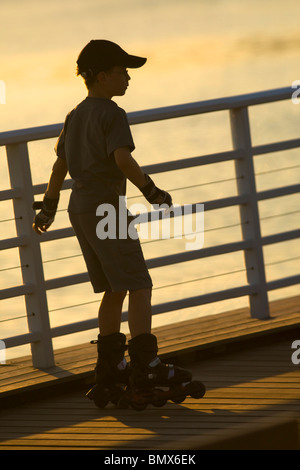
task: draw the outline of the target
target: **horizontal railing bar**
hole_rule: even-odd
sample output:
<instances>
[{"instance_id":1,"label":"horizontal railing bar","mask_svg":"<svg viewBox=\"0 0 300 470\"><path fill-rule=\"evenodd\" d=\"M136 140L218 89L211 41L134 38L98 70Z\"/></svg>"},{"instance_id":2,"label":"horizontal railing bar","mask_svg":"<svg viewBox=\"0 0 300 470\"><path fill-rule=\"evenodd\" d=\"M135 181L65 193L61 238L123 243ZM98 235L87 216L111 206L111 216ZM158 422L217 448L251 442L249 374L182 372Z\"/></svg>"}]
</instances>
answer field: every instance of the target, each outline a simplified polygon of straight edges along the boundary
<instances>
[{"instance_id":1,"label":"horizontal railing bar","mask_svg":"<svg viewBox=\"0 0 300 470\"><path fill-rule=\"evenodd\" d=\"M16 198L18 198L22 196L22 190L18 188L16 188L12 189L4 190L0 191L0 201L10 200Z\"/></svg>"},{"instance_id":2,"label":"horizontal railing bar","mask_svg":"<svg viewBox=\"0 0 300 470\"><path fill-rule=\"evenodd\" d=\"M197 203L189 204L185 205L191 207L191 212L195 213L199 211L198 206L203 204L205 211L213 210L232 206L246 203L248 199L247 195L243 195L241 196L234 196L208 201L201 203ZM59 229L43 234L43 238L41 238L41 242L53 240L61 238L69 237L75 235L71 226L70 228ZM162 219L163 217L163 213L161 210L157 215L157 211L151 211L139 217L139 221L144 223L148 221ZM179 209L184 210L184 206L179 206L177 212L176 212L178 216L183 213ZM170 217L175 216L171 211ZM155 214L158 216L157 219L154 215Z\"/></svg>"},{"instance_id":3,"label":"horizontal railing bar","mask_svg":"<svg viewBox=\"0 0 300 470\"><path fill-rule=\"evenodd\" d=\"M231 298L235 298L257 293L257 287L248 285L222 291L196 296L155 305L152 308L152 314L156 315L168 312L214 302L224 300ZM98 328L98 318L94 318L70 324L62 325L51 329L51 333L52 337L56 337L97 328ZM128 319L128 312L124 311L122 314L122 322L127 321Z\"/></svg>"},{"instance_id":4,"label":"horizontal railing bar","mask_svg":"<svg viewBox=\"0 0 300 470\"><path fill-rule=\"evenodd\" d=\"M44 194L47 188L47 183L43 183L41 184L33 185L33 191L34 195L40 194ZM62 190L66 190L72 188L72 186L74 181L70 178L69 178L64 181L62 186Z\"/></svg>"},{"instance_id":5,"label":"horizontal railing bar","mask_svg":"<svg viewBox=\"0 0 300 470\"><path fill-rule=\"evenodd\" d=\"M279 233L274 234L262 237L262 244L264 245L268 245L291 240L298 238L300 238L300 229L296 229L291 231Z\"/></svg>"},{"instance_id":6,"label":"horizontal railing bar","mask_svg":"<svg viewBox=\"0 0 300 470\"><path fill-rule=\"evenodd\" d=\"M223 152L213 154L182 159L156 164L143 166L142 168L146 173L153 174L176 170L190 168L195 166L199 166L209 164L216 163L238 159L242 157L242 150L235 150L231 151ZM35 185L33 187L34 194L40 194L44 193L47 187L47 183ZM68 179L64 181L62 189L66 190L71 188L73 184L73 179ZM255 154L261 154L255 150L259 147L254 147L253 149ZM272 146L281 144L271 144ZM299 141L299 147L300 145L300 138ZM14 196L18 198L18 195Z\"/></svg>"},{"instance_id":7,"label":"horizontal railing bar","mask_svg":"<svg viewBox=\"0 0 300 470\"><path fill-rule=\"evenodd\" d=\"M42 340L42 336L41 334L36 332L37 333L29 333L6 338L2 339L4 341L5 347L6 348L10 348L32 343L37 342Z\"/></svg>"},{"instance_id":8,"label":"horizontal railing bar","mask_svg":"<svg viewBox=\"0 0 300 470\"><path fill-rule=\"evenodd\" d=\"M204 206L204 210L208 211L228 207L236 205L245 204L248 199L247 194L239 196L232 196L224 198L196 203L183 205L184 206L175 207L175 213L171 211L169 216L172 218L177 216L181 216L184 212L185 208L189 208L193 214L199 211L199 206ZM151 211L151 212L140 214L139 219L139 223L151 222L151 220L160 220L164 218L164 214L163 211L158 212L156 211Z\"/></svg>"},{"instance_id":9,"label":"horizontal railing bar","mask_svg":"<svg viewBox=\"0 0 300 470\"><path fill-rule=\"evenodd\" d=\"M274 280L267 283L267 290L269 291L281 288L287 287L298 284L300 283L300 274L296 275ZM300 315L299 317L299 323L300 321Z\"/></svg>"},{"instance_id":10,"label":"horizontal railing bar","mask_svg":"<svg viewBox=\"0 0 300 470\"><path fill-rule=\"evenodd\" d=\"M194 260L243 250L251 248L252 244L250 240L246 241L235 242L228 244L221 245L204 248L200 250L193 250L181 253L146 260L148 268L151 269L168 265L180 263ZM73 275L58 278L50 279L45 281L45 285L47 290L64 287L81 283L88 282L89 278L87 273L81 273ZM268 236L262 238L262 244L265 245L293 239L300 237L300 229L288 232ZM9 298L14 296L27 294L32 292L33 285L24 285L11 288L0 290L0 299Z\"/></svg>"},{"instance_id":11,"label":"horizontal railing bar","mask_svg":"<svg viewBox=\"0 0 300 470\"><path fill-rule=\"evenodd\" d=\"M215 99L161 108L151 109L144 111L133 112L128 114L129 123L132 125L150 122L189 116L217 111L221 111L244 107L289 99L291 97L294 90L290 87L277 89L271 90L222 98Z\"/></svg>"},{"instance_id":12,"label":"horizontal railing bar","mask_svg":"<svg viewBox=\"0 0 300 470\"><path fill-rule=\"evenodd\" d=\"M157 164L143 166L142 168L146 173L153 174L182 169L198 166L215 163L229 161L236 159L241 158L242 154L242 151L235 150L233 151L229 151L213 154L188 158L184 158L179 160L170 161ZM47 186L47 182L42 184L38 184L33 186L33 190L34 194L41 194L45 193ZM64 190L72 188L73 183L73 179L68 179L64 181L62 188Z\"/></svg>"},{"instance_id":13,"label":"horizontal railing bar","mask_svg":"<svg viewBox=\"0 0 300 470\"><path fill-rule=\"evenodd\" d=\"M146 260L147 267L150 269L193 260L206 257L244 250L252 247L251 240L247 241L243 241L222 245L204 248L200 250L193 250L171 255L149 259ZM88 282L89 278L87 273L76 274L57 278L49 279L45 281L45 286L47 290L54 289L80 283Z\"/></svg>"},{"instance_id":14,"label":"horizontal railing bar","mask_svg":"<svg viewBox=\"0 0 300 470\"><path fill-rule=\"evenodd\" d=\"M242 196L235 196L199 203L198 204L203 204L206 211L223 208L246 203L247 201L247 194ZM68 227L66 228L53 230L49 232L43 234L41 238L41 242L46 242L55 240L74 236L75 234L72 227ZM147 212L142 221L140 217L141 222L151 221L152 215L155 212ZM197 210L197 204L189 204L189 206L192 206L192 211L194 214ZM162 211L158 218L164 217ZM171 213L171 218L173 215ZM183 205L182 208L183 211Z\"/></svg>"},{"instance_id":15,"label":"horizontal railing bar","mask_svg":"<svg viewBox=\"0 0 300 470\"><path fill-rule=\"evenodd\" d=\"M203 202L206 211L227 207L240 204L244 204L247 200L247 196L246 195L242 196L234 196L226 198ZM74 236L75 235L72 227L66 227L68 228L57 229L43 234L41 238L41 242L51 241ZM25 237L16 237L14 238L0 241L0 249L10 248L24 245L27 242ZM195 213L197 209L197 204L191 204L192 208L192 212ZM148 216L148 221L151 221L151 212L145 214L145 221Z\"/></svg>"},{"instance_id":16,"label":"horizontal railing bar","mask_svg":"<svg viewBox=\"0 0 300 470\"><path fill-rule=\"evenodd\" d=\"M252 148L252 154L255 155L259 155L276 152L278 151L294 149L295 148L300 147L300 139L292 139L290 140L262 145L254 146Z\"/></svg>"},{"instance_id":17,"label":"horizontal railing bar","mask_svg":"<svg viewBox=\"0 0 300 470\"><path fill-rule=\"evenodd\" d=\"M64 238L68 238L74 236L75 236L75 234L72 226L70 227L60 229L52 230L43 234L40 241L42 242L46 242L60 239Z\"/></svg>"},{"instance_id":18,"label":"horizontal railing bar","mask_svg":"<svg viewBox=\"0 0 300 470\"><path fill-rule=\"evenodd\" d=\"M153 121L157 121L206 113L250 106L289 99L294 91L293 87L284 87L270 90L240 95L209 100L178 105L151 109L128 113L128 120L131 125L144 123ZM0 146L45 139L57 137L63 128L63 123L17 130L18 131L8 131L0 133Z\"/></svg>"},{"instance_id":19,"label":"horizontal railing bar","mask_svg":"<svg viewBox=\"0 0 300 470\"><path fill-rule=\"evenodd\" d=\"M81 273L65 276L58 278L49 279L45 281L45 284L46 290L49 290L68 286L82 283L87 282L89 281L89 277L87 272L83 272L85 273Z\"/></svg>"},{"instance_id":20,"label":"horizontal railing bar","mask_svg":"<svg viewBox=\"0 0 300 470\"><path fill-rule=\"evenodd\" d=\"M15 237L7 239L1 240L0 241L0 251L12 248L14 248L26 245L29 241L27 236L26 235L22 235L24 236Z\"/></svg>"},{"instance_id":21,"label":"horizontal railing bar","mask_svg":"<svg viewBox=\"0 0 300 470\"><path fill-rule=\"evenodd\" d=\"M63 123L59 123L57 124L47 125L21 129L17 130L2 132L0 134L0 146L15 144L33 141L38 140L42 140L57 137L60 133L63 127Z\"/></svg>"},{"instance_id":22,"label":"horizontal railing bar","mask_svg":"<svg viewBox=\"0 0 300 470\"><path fill-rule=\"evenodd\" d=\"M144 166L143 170L147 173L151 174L186 168L199 165L199 160L203 159L202 164L214 163L222 161L225 161L236 158L240 158L241 152L236 151L234 152L227 152L213 155L183 159L176 161L167 162L159 164ZM296 184L279 188L258 192L258 200L262 200L296 193L300 191L300 185ZM39 194L44 193L47 187L47 183L33 186L34 194ZM69 179L64 182L62 189L70 189L73 183L73 179ZM16 193L15 197L19 197L19 193ZM212 157L212 161L208 160ZM209 210L207 205L206 209ZM219 207L225 207L224 205Z\"/></svg>"},{"instance_id":23,"label":"horizontal railing bar","mask_svg":"<svg viewBox=\"0 0 300 470\"><path fill-rule=\"evenodd\" d=\"M244 195L235 196L231 196L226 198L222 198L214 200L208 201L203 202L204 206L204 210L207 211L224 208L247 203L248 199L248 195L244 194Z\"/></svg>"},{"instance_id":24,"label":"horizontal railing bar","mask_svg":"<svg viewBox=\"0 0 300 470\"><path fill-rule=\"evenodd\" d=\"M146 165L142 167L145 172L151 174L159 173L176 170L183 169L210 164L228 161L234 160L242 157L242 150L230 150L232 151L227 151L213 154L205 155L164 162L158 164Z\"/></svg>"},{"instance_id":25,"label":"horizontal railing bar","mask_svg":"<svg viewBox=\"0 0 300 470\"><path fill-rule=\"evenodd\" d=\"M228 207L235 205L243 204L247 202L247 194L242 196L235 196L208 201L203 202L205 211L213 210ZM299 184L263 191L256 194L259 201L276 197L294 194L300 191L300 184ZM41 242L49 241L75 236L72 227L68 227L61 229L53 230L44 234L41 238ZM18 240L22 237L16 238L0 241L0 249L12 248L26 244L26 240ZM192 203L193 209L195 213L197 205ZM148 214L148 221L151 221L151 211Z\"/></svg>"},{"instance_id":26,"label":"horizontal railing bar","mask_svg":"<svg viewBox=\"0 0 300 470\"><path fill-rule=\"evenodd\" d=\"M92 318L94 319L90 319L77 322L71 324L67 324L51 328L51 334L53 338L66 335L97 328L99 327L98 320L98 318Z\"/></svg>"},{"instance_id":27,"label":"horizontal railing bar","mask_svg":"<svg viewBox=\"0 0 300 470\"><path fill-rule=\"evenodd\" d=\"M157 305L154 305L152 308L153 315L159 314L170 311L178 310L184 308L188 308L209 303L213 303L219 301L226 300L232 298L236 298L256 293L258 289L256 285L248 285L246 286L242 286L221 291L214 292L201 295L184 299L172 301Z\"/></svg>"},{"instance_id":28,"label":"horizontal railing bar","mask_svg":"<svg viewBox=\"0 0 300 470\"><path fill-rule=\"evenodd\" d=\"M215 292L159 304L152 307L154 315L177 310L205 304L249 295L253 294L257 291L257 287L253 285L247 285L229 289L223 291ZM51 334L53 338L78 332L93 329L98 327L98 320L95 318L86 320L56 327L51 329ZM26 334L4 339L5 344L7 348L21 345L40 340L40 335L36 334ZM268 290L271 290L296 284L300 282L300 275L297 275L286 278L269 282L267 285ZM128 313L126 310L122 315L122 322L128 320Z\"/></svg>"},{"instance_id":29,"label":"horizontal railing bar","mask_svg":"<svg viewBox=\"0 0 300 470\"><path fill-rule=\"evenodd\" d=\"M300 192L300 184L293 184L295 185L291 185L277 188L263 191L257 192L257 199L260 201L268 199L290 195Z\"/></svg>"},{"instance_id":30,"label":"horizontal railing bar","mask_svg":"<svg viewBox=\"0 0 300 470\"><path fill-rule=\"evenodd\" d=\"M3 289L0 290L0 300L3 300L9 298L25 295L29 294L33 294L35 286L33 284L29 283L27 284L21 285L9 288Z\"/></svg>"},{"instance_id":31,"label":"horizontal railing bar","mask_svg":"<svg viewBox=\"0 0 300 470\"><path fill-rule=\"evenodd\" d=\"M194 260L206 257L225 254L238 251L249 249L252 247L252 242L249 240L245 241L242 241L216 246L209 247L198 250L193 250L175 254L149 259L146 260L147 267L150 269ZM45 281L45 286L47 290L54 289L80 283L88 282L89 278L87 273L76 274L57 278L49 279Z\"/></svg>"},{"instance_id":32,"label":"horizontal railing bar","mask_svg":"<svg viewBox=\"0 0 300 470\"><path fill-rule=\"evenodd\" d=\"M215 256L248 249L252 248L252 243L251 239L246 241L241 241L220 245L194 250L159 257L146 260L146 263L149 269L185 262L208 257Z\"/></svg>"}]
</instances>

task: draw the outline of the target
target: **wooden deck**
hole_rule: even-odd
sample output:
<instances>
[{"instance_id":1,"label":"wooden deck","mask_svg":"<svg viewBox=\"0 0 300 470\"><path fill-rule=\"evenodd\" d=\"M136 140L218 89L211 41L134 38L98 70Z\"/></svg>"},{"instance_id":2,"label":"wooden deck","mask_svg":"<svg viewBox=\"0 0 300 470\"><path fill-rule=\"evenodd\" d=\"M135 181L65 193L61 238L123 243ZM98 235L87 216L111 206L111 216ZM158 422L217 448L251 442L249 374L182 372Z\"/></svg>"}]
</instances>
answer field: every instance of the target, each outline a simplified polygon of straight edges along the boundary
<instances>
[{"instance_id":1,"label":"wooden deck","mask_svg":"<svg viewBox=\"0 0 300 470\"><path fill-rule=\"evenodd\" d=\"M263 321L251 319L247 310L240 310L160 328L156 332L159 339L161 356L187 366L206 384L207 392L202 400L188 399L182 404L169 403L163 408L149 407L141 412L130 410L119 410L111 406L101 411L84 396L94 365L96 356L95 347L88 345L58 351L56 355L57 365L53 368L45 370L33 369L28 358L15 360L0 369L0 450L37 449L68 449L72 450L107 449L147 450L157 449L288 448L300 448L298 428L300 424L300 366L292 363L292 342L300 338L300 296L271 303L271 319Z\"/></svg>"}]
</instances>

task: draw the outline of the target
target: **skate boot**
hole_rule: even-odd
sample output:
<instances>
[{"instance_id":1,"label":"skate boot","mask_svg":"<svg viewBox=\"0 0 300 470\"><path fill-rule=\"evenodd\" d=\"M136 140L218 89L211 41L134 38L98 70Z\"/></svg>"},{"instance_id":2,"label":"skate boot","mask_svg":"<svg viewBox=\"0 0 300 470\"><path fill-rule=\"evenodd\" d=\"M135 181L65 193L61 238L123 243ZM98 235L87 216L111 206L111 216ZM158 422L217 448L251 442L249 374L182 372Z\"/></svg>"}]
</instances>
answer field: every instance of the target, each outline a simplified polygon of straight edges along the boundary
<instances>
[{"instance_id":1,"label":"skate boot","mask_svg":"<svg viewBox=\"0 0 300 470\"><path fill-rule=\"evenodd\" d=\"M95 380L96 384L87 392L86 396L93 401L98 408L103 408L110 402L116 405L119 401L125 390L126 385L129 383L129 367L124 356L124 351L128 348L125 346L126 336L121 333L116 333L111 335L105 336L98 335L98 340L90 342L93 344L97 343L98 358L95 370Z\"/></svg>"},{"instance_id":2,"label":"skate boot","mask_svg":"<svg viewBox=\"0 0 300 470\"><path fill-rule=\"evenodd\" d=\"M119 406L122 407L130 406L136 410L143 410L150 404L159 407L164 406L169 399L175 403L182 403L188 395L194 398L202 398L205 393L205 386L199 381L192 381L192 372L170 364L165 364L161 362L157 355L158 350L156 337L151 334L142 334L129 341L130 369L130 375L129 384L124 395L119 399Z\"/></svg>"}]
</instances>

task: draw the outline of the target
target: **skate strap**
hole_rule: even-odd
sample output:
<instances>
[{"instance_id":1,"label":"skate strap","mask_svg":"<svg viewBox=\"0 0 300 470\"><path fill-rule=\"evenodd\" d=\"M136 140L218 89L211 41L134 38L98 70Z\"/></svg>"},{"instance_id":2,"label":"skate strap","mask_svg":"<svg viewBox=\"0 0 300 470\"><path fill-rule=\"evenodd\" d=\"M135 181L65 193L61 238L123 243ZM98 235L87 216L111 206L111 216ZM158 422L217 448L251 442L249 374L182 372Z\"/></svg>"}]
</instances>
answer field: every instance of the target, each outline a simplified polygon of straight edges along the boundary
<instances>
[{"instance_id":1,"label":"skate strap","mask_svg":"<svg viewBox=\"0 0 300 470\"><path fill-rule=\"evenodd\" d=\"M118 364L117 368L120 370L125 370L127 365L127 360L126 362L125 356L119 364Z\"/></svg>"},{"instance_id":2,"label":"skate strap","mask_svg":"<svg viewBox=\"0 0 300 470\"><path fill-rule=\"evenodd\" d=\"M154 367L160 364L161 362L158 356L157 356L149 363L149 367Z\"/></svg>"},{"instance_id":3,"label":"skate strap","mask_svg":"<svg viewBox=\"0 0 300 470\"><path fill-rule=\"evenodd\" d=\"M175 369L173 364L165 364L165 365L168 369L168 380L173 378L175 374ZM155 358L149 363L149 367L154 367L162 363L157 355L156 358Z\"/></svg>"},{"instance_id":4,"label":"skate strap","mask_svg":"<svg viewBox=\"0 0 300 470\"><path fill-rule=\"evenodd\" d=\"M169 364L168 367L169 368L168 373L168 380L174 377L175 369L174 371L174 366L173 364Z\"/></svg>"}]
</instances>

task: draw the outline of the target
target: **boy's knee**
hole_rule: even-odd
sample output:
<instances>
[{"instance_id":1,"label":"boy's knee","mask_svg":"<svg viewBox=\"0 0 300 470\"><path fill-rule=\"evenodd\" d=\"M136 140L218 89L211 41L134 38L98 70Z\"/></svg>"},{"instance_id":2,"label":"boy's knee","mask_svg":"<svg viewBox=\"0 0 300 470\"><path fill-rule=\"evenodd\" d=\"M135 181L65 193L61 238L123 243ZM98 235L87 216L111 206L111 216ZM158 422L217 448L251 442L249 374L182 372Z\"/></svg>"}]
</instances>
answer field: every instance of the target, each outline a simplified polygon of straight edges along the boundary
<instances>
[{"instance_id":1,"label":"boy's knee","mask_svg":"<svg viewBox=\"0 0 300 470\"><path fill-rule=\"evenodd\" d=\"M139 297L151 298L152 294L152 289L151 287L149 288L145 288L136 290L132 290L129 292L130 296Z\"/></svg>"},{"instance_id":2,"label":"boy's knee","mask_svg":"<svg viewBox=\"0 0 300 470\"><path fill-rule=\"evenodd\" d=\"M105 291L105 296L115 300L118 301L123 301L125 299L127 292L126 290L122 291L115 291L117 292L109 291Z\"/></svg>"}]
</instances>

